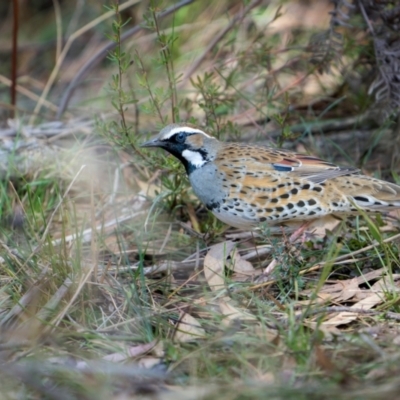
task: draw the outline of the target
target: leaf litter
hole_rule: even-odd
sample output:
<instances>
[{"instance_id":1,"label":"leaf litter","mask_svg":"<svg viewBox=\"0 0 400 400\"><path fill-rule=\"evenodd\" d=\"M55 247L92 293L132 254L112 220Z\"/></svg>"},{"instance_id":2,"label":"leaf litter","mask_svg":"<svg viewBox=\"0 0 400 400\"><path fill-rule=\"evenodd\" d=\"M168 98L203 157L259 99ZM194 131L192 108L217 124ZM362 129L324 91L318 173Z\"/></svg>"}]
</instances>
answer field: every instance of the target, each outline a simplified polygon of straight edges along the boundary
<instances>
[{"instance_id":1,"label":"leaf litter","mask_svg":"<svg viewBox=\"0 0 400 400\"><path fill-rule=\"evenodd\" d=\"M22 280L14 285L12 293L25 292L16 306L8 291L1 291L1 313L6 316L2 334L11 336L21 344L30 336L38 337L39 348L28 348L28 354L37 350L43 355L48 351L46 339L40 336L48 332L52 322L62 330L99 336L87 342L98 347L95 357L105 351L104 360L116 365L84 363L87 380L99 393L102 383L94 377L99 371L101 376L126 377L153 398L152 388L165 382L167 375L151 368L167 360L176 368L176 354L172 354L168 342L150 340L153 334L168 339L167 331L177 347L185 348L196 343L204 344L207 337L223 343L223 348L207 350L205 359L220 354L221 369L230 367L224 356L231 350L231 356L246 361L232 367L236 377L225 388L214 384L169 386L169 390L157 394L158 398L198 398L203 396L232 398L248 378L254 388L262 381L269 386L277 382L276 375L261 365L268 346L273 344L272 358L278 354L283 360L283 387L311 387L310 396L326 396L325 389L321 392L293 372L301 362L295 357L308 351L308 342L296 348L289 345L290 338L301 338L302 327L333 332L343 338L350 332L361 332L362 328L378 323L373 317L385 316L399 322L396 303L398 276L390 272L391 265L369 272L368 268L357 269L360 264L368 263L374 250L382 257L382 245L398 239L390 238L336 257L332 260L302 259L303 268L293 274L291 260L285 259L286 248L275 258L279 245L276 241L256 242L254 233L230 232L225 236L235 240L214 244L223 239L206 240L197 232L198 218L193 206L187 210L191 223L178 222L165 211L156 213L148 200L156 197L160 187L154 183L158 173L142 180L143 171L115 167L115 178L112 193L96 212L86 229L80 229L88 215L87 198L75 209L80 219L66 229L54 221L63 221L65 214L54 220L51 228L52 240L35 249L42 275L34 275L32 257L27 260L2 242L1 270L6 271L5 265L17 265L15 276L2 275L2 283L14 283L18 274ZM316 364L327 376L346 371L331 360L332 335L321 338L311 335L309 341L316 340L314 348ZM337 220L330 225L320 221L305 242L321 241L320 248L327 244L327 231L335 231ZM45 255L46 247L65 253L68 273L56 268L55 258ZM69 356L61 355L53 369L67 377L74 369ZM201 350L188 347L192 364L188 369L196 377L198 372L193 365L197 362L205 370L210 367L194 355ZM332 273L315 294L312 287L327 264L331 266ZM90 247L80 265L82 272L75 270L72 261L82 245ZM53 382L45 361L34 365L32 372L43 372L49 387ZM360 276L347 279L334 273L336 268L355 269ZM119 195L119 174L134 192L135 196ZM298 75L287 74L284 91L299 84ZM82 318L76 318L79 310L101 310L97 320L86 319L90 312L84 312ZM259 283L254 281L273 260L267 282ZM293 1L291 19L301 24L305 18L298 18L297 3ZM21 378L22 374L17 365L4 363L9 372ZM260 340L255 356L250 353L254 334ZM248 122L248 112L227 117ZM380 231L397 231L396 225L389 222ZM215 68L214 58L210 56L204 69ZM83 335L77 353L81 358L80 346L85 347L86 339ZM51 165L56 157L52 156L50 163L43 156L40 163ZM240 352L239 341L251 355ZM119 157L124 165L128 160L122 152ZM258 118L259 111L254 107L252 119ZM17 324L22 321L18 329L10 329L9 324ZM51 274L61 277L49 283ZM139 234L144 222L148 231ZM119 339L116 335L126 333L128 338ZM84 188L76 187L76 193L88 191ZM94 126L91 122L87 133L92 134ZM140 322L146 319L150 320L151 327ZM345 394L341 386L337 396ZM281 20L274 23L280 30ZM393 329L395 337L399 337L398 330ZM242 373L247 367L253 373ZM82 376L82 370L77 363L77 370ZM264 394L267 386L259 386ZM114 334L116 343L109 343ZM315 19L320 22L320 10ZM32 283L31 290L24 280ZM87 175L91 180L93 168ZM210 368L217 375L220 370ZM8 354L2 353L2 362ZM381 368L387 374L389 369Z\"/></svg>"}]
</instances>

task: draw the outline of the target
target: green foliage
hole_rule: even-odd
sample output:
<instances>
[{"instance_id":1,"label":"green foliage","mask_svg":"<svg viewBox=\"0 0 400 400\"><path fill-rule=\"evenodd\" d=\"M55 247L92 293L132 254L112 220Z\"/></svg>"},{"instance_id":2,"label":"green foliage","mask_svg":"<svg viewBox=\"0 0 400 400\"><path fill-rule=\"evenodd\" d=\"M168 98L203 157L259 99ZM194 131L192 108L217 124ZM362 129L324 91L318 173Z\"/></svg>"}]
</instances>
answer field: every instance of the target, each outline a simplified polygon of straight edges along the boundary
<instances>
[{"instance_id":1,"label":"green foliage","mask_svg":"<svg viewBox=\"0 0 400 400\"><path fill-rule=\"evenodd\" d=\"M15 183L15 193L4 181L0 186L0 206L3 222L17 204L23 206L26 238L23 242L16 231L2 223L0 301L3 356L0 379L5 396L28 398L71 398L106 399L125 395L124 390L137 397L175 395L173 386L180 385L183 390L176 396L227 399L280 398L341 398L345 387L347 397L364 398L369 392L396 398L399 355L393 340L397 334L387 319L390 312L398 319L399 297L395 288L399 264L399 248L382 229L385 224L382 218L364 215L324 238L293 244L288 237L273 239L265 226L261 237L241 238L236 243L242 254L257 253L250 261L260 271L276 259L276 267L271 276L249 275L244 283L235 279L235 271L226 272L227 285L220 291L210 291L201 269L209 245L224 240L226 227L194 199L181 163L161 151L142 152L139 147L147 135L143 127L154 131L170 122L187 121L202 126L221 140L250 140L271 138L279 146L313 137L322 118L333 112L347 112L344 94L334 95L321 79L321 96L330 100L318 111L299 111L309 99L302 94L307 76L317 77L318 66L311 65L304 49L311 32L300 26L285 36L275 26L272 34L268 26L286 12L284 8L261 5L235 23L211 50L204 51L213 37L207 35L216 17L219 33L251 1L193 2L193 8L182 8L170 20L159 20L156 13L173 2L151 2L144 16L145 35L133 40L132 51L120 39L129 21L115 4L109 8L115 13L108 38L116 44L108 59L114 69L107 87L107 111L114 110L115 118L97 119L100 133L114 149L132 151L133 180L159 182L149 210L135 212L135 201L143 201L143 191L97 195L92 188L78 186L79 194L64 199L65 183L45 174ZM384 290L382 302L374 311L332 331L322 329L322 323L333 314L329 302L315 303L319 290L326 285L352 279L379 268L388 269L390 278ZM194 317L206 334L187 343L177 339L178 326L186 313ZM354 35L343 40L345 60L358 60L366 46ZM201 61L191 76L178 75L183 57ZM362 88L350 96L355 110L364 109L367 97ZM204 23L204 37L189 38L184 26ZM252 319L221 312L224 301L250 315ZM383 130L378 130L370 143L376 151ZM354 164L353 148L339 150ZM326 49L324 63L336 59L331 49ZM374 283L366 282L359 291L364 296ZM78 219L78 199L82 201L85 215ZM143 351L143 347L155 340L156 347ZM298 85L290 87L293 76L298 76ZM366 153L363 162L370 161L372 150ZM264 124L271 119L274 132ZM257 252L270 244L270 252ZM300 118L304 121L300 127L293 124ZM353 299L342 305L350 309ZM324 135L323 144L333 140ZM246 115L245 123L236 117ZM61 205L61 213L52 214ZM393 381L382 375L394 375ZM49 224L58 228L47 231ZM146 368L153 361L157 366Z\"/></svg>"},{"instance_id":2,"label":"green foliage","mask_svg":"<svg viewBox=\"0 0 400 400\"><path fill-rule=\"evenodd\" d=\"M125 114L129 105L138 103L133 91L129 92L123 89L123 80L133 62L129 53L123 51L121 41L121 32L130 20L123 21L119 9L118 2L108 9L114 10L116 17L112 24L112 33L107 37L116 44L114 50L108 55L108 59L117 67L117 73L113 74L109 85L108 92L110 95L110 102L112 106L120 116L120 122L112 121L107 124L103 124L102 130L108 132L107 138L120 147L130 144L136 153L139 153L134 140L134 135L131 126L127 124Z\"/></svg>"}]
</instances>

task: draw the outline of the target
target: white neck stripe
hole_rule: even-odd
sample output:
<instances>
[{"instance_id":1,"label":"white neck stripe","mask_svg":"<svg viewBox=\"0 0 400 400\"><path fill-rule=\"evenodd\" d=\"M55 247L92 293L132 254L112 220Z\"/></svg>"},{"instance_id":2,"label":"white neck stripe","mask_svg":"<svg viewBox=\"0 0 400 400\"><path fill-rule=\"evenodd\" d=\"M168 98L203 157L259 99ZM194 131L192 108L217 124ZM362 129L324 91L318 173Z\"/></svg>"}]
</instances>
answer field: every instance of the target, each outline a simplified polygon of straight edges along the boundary
<instances>
[{"instance_id":1,"label":"white neck stripe","mask_svg":"<svg viewBox=\"0 0 400 400\"><path fill-rule=\"evenodd\" d=\"M197 168L198 168L205 164L206 162L206 160L204 160L202 154L196 151L188 150L187 149L182 152L182 156L191 164Z\"/></svg>"},{"instance_id":2,"label":"white neck stripe","mask_svg":"<svg viewBox=\"0 0 400 400\"><path fill-rule=\"evenodd\" d=\"M204 131L197 129L185 126L180 126L182 127L176 127L170 130L167 135L162 138L162 140L167 140L177 133L181 132L194 133L192 134L198 133L202 134L205 136L210 138L212 136L207 135Z\"/></svg>"}]
</instances>

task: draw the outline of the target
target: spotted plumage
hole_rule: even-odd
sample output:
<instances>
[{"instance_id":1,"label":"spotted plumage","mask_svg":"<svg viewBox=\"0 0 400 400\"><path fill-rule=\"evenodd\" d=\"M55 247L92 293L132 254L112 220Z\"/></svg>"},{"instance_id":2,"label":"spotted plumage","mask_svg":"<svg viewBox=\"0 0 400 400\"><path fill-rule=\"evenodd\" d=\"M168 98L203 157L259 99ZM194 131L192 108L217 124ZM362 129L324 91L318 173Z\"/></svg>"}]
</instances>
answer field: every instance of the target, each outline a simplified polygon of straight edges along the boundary
<instances>
[{"instance_id":1,"label":"spotted plumage","mask_svg":"<svg viewBox=\"0 0 400 400\"><path fill-rule=\"evenodd\" d=\"M285 150L246 144L221 142L199 129L186 124L172 124L162 129L157 138L143 144L142 147L161 147L177 157L184 165L195 194L218 219L234 227L247 229L256 227L265 222L269 225L283 225L296 221L305 221L331 214L340 216L357 212L359 208L369 212L384 211L400 207L400 186L360 174L357 169L338 166L315 157L299 154Z\"/></svg>"}]
</instances>

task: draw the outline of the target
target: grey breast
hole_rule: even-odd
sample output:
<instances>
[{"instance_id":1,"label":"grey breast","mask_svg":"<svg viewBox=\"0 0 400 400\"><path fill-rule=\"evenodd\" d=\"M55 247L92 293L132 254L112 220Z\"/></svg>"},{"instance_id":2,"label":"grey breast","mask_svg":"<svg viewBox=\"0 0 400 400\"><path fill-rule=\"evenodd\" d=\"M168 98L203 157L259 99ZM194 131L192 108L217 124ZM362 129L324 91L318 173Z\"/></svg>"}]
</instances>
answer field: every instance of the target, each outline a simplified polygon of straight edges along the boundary
<instances>
[{"instance_id":1,"label":"grey breast","mask_svg":"<svg viewBox=\"0 0 400 400\"><path fill-rule=\"evenodd\" d=\"M208 163L202 167L195 170L190 174L189 179L193 189L195 193L198 197L208 208L213 210L218 209L223 199L225 198L226 194L223 190L222 182L222 178L218 174L216 166L212 163Z\"/></svg>"}]
</instances>

